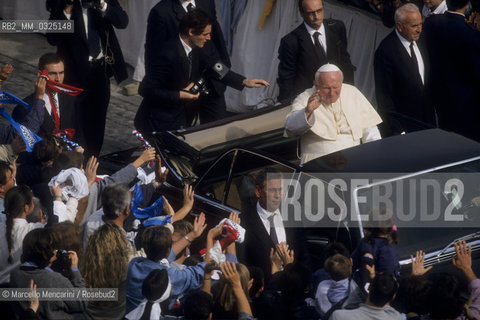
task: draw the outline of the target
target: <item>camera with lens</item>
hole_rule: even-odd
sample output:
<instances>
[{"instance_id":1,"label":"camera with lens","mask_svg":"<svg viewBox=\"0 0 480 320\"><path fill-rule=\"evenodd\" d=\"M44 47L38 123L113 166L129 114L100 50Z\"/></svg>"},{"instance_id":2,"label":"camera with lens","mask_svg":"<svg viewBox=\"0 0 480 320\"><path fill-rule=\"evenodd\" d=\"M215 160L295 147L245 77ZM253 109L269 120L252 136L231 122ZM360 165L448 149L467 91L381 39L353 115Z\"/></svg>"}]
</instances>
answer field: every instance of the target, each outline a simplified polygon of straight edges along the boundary
<instances>
[{"instance_id":1,"label":"camera with lens","mask_svg":"<svg viewBox=\"0 0 480 320\"><path fill-rule=\"evenodd\" d=\"M56 255L57 260L59 260L59 262L68 262L69 260L70 255L68 251L67 250L59 249L61 250L57 250Z\"/></svg>"},{"instance_id":2,"label":"camera with lens","mask_svg":"<svg viewBox=\"0 0 480 320\"><path fill-rule=\"evenodd\" d=\"M190 93L195 94L199 93L203 95L209 95L210 93L210 92L206 84L206 81L204 77L202 77L197 81L195 81L193 85L189 91Z\"/></svg>"}]
</instances>

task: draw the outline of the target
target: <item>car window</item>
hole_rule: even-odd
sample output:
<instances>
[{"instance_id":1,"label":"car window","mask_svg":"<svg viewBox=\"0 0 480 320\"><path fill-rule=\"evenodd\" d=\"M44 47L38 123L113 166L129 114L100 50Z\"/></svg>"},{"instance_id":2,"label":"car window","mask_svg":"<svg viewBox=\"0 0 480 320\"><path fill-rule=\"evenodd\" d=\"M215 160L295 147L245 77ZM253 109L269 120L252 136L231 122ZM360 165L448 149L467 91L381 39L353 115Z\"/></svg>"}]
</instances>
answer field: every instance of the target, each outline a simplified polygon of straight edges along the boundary
<instances>
[{"instance_id":1,"label":"car window","mask_svg":"<svg viewBox=\"0 0 480 320\"><path fill-rule=\"evenodd\" d=\"M223 155L218 159L214 163L208 170L204 176L200 180L195 189L196 193L217 201L223 203L225 192L225 186L229 176L233 164L233 160L236 153L236 151L233 151Z\"/></svg>"},{"instance_id":2,"label":"car window","mask_svg":"<svg viewBox=\"0 0 480 320\"><path fill-rule=\"evenodd\" d=\"M241 210L247 205L251 204L256 198L254 192L255 185L254 180L255 175L261 170L265 168L274 168L281 172L289 173L293 173L295 169L267 157L248 150L236 149L223 155L211 166L203 177L199 181L195 190L197 194L202 194L221 203L236 209Z\"/></svg>"},{"instance_id":3,"label":"car window","mask_svg":"<svg viewBox=\"0 0 480 320\"><path fill-rule=\"evenodd\" d=\"M242 150L238 153L232 172L231 181L226 200L226 204L236 209L243 210L245 207L256 203L255 188L255 177L262 169L274 169L280 172L288 174L294 173L295 169L253 152Z\"/></svg>"}]
</instances>

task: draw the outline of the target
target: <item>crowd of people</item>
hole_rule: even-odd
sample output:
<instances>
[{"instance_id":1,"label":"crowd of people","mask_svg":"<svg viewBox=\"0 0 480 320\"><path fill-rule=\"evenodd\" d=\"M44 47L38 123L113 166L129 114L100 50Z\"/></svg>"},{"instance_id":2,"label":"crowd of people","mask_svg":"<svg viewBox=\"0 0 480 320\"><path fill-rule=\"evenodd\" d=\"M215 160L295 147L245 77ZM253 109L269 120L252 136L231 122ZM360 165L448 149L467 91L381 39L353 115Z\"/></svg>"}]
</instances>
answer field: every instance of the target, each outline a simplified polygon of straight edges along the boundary
<instances>
[{"instance_id":1,"label":"crowd of people","mask_svg":"<svg viewBox=\"0 0 480 320\"><path fill-rule=\"evenodd\" d=\"M81 300L52 300L2 301L4 316L26 319L399 319L456 319L480 319L480 282L472 268L472 248L462 241L456 242L452 264L463 276L430 272L424 265L425 253L419 250L411 259L411 272L400 272L397 231L392 221L365 226L365 236L352 253L341 243L331 243L320 253L323 268L315 270L303 258L299 234L283 226L279 210L283 192L280 172L265 169L257 173L251 192L257 198L239 215L233 212L216 225L206 225L206 214L190 215L195 199L191 185L185 185L183 203L170 203L162 193L168 174L154 148L145 151L134 161L110 176L97 176L110 90L110 76L120 82L128 76L114 29L128 26L128 17L117 0L47 0L52 20L75 20L75 33L46 35L58 51L40 56L34 92L25 99L31 109L22 104L14 108L12 124L0 127L0 238L0 285L5 288L28 288L33 292L41 288L116 288L116 301ZM384 136L433 127L444 128L480 141L476 124L480 87L480 14L471 13L467 24L468 0L426 1L423 9L412 3L364 2L379 11L395 28L376 49L374 67L378 112L354 85L355 68L347 50L346 28L341 20L325 19L322 0L298 0L302 23L282 39L279 49L278 83L280 90L278 101L292 101L292 111L285 120L286 134L301 136L302 162ZM146 75L138 90L143 97L134 124L147 136L154 131L174 130L227 117L224 94L227 85L239 90L270 85L264 80L247 78L229 69L231 65L216 17L214 0L161 0L149 13L145 50ZM30 153L17 128L17 123L42 137ZM137 179L139 167L153 165L155 169L149 179ZM0 69L0 86L14 70L10 64ZM469 300L464 294L463 282L468 283ZM192 246L206 248L198 252L189 251Z\"/></svg>"},{"instance_id":2,"label":"crowd of people","mask_svg":"<svg viewBox=\"0 0 480 320\"><path fill-rule=\"evenodd\" d=\"M411 272L401 272L396 244L400 240L392 221L373 222L365 226L365 236L352 253L341 242L332 242L319 253L324 266L316 271L291 248L298 248L298 233L283 226L279 210L283 193L280 172L270 169L261 170L255 177L254 190L256 201L240 215L234 212L214 226L206 226L206 215L190 216L195 199L192 187L185 186L183 205L172 204L162 194L162 185L168 178L168 169L162 172L160 159L153 148L144 152L133 162L109 177L96 178L98 164L93 156L83 170L83 156L81 152L57 149L58 154L51 166L43 165L41 183L14 185L16 173L29 164L19 165L17 171L6 163L0 162L0 186L4 209L0 226L0 235L4 237L0 247L0 271L1 287L13 290L28 288L34 293L42 289L116 289L116 300L104 301L95 299L45 300L34 294L28 299L1 302L3 315L10 318L29 319L326 319L402 319L402 313L409 319L477 319L480 315L480 282L472 268L472 249L463 241L456 242L452 264L464 275L462 280L451 274L429 272L432 266L424 267L425 253L419 250L411 257ZM137 168L154 160L155 164L154 178L149 182L136 182ZM203 242L193 247L205 247L199 252L189 251L193 242ZM54 142L42 141L35 146L36 155L41 145ZM468 295L464 294L463 282L468 283ZM152 208L154 213L145 215Z\"/></svg>"}]
</instances>

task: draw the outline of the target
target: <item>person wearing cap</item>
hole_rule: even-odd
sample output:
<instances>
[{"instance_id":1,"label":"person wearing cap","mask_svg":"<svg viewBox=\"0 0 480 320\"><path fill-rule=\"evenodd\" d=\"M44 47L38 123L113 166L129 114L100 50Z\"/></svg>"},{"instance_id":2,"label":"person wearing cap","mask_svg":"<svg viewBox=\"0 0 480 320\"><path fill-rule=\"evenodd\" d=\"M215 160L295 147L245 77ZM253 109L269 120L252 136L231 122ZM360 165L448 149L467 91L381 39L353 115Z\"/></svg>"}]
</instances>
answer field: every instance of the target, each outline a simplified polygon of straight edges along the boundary
<instances>
[{"instance_id":1,"label":"person wearing cap","mask_svg":"<svg viewBox=\"0 0 480 320\"><path fill-rule=\"evenodd\" d=\"M429 62L425 47L420 38L422 31L422 18L418 7L412 3L408 3L398 8L395 13L395 28L380 44L375 53L374 66L375 85L378 110L384 120L383 135L392 135L419 130L436 126L435 111L427 92L428 85L430 80L429 73Z\"/></svg>"},{"instance_id":2,"label":"person wearing cap","mask_svg":"<svg viewBox=\"0 0 480 320\"><path fill-rule=\"evenodd\" d=\"M343 73L338 67L332 64L326 64L319 68L315 75L314 86L306 90L295 98L292 104L292 110L286 117L285 129L288 136L301 136L301 162L304 163L315 158L363 143L379 139L381 136L377 126L382 120L373 107L358 89L351 85L343 83Z\"/></svg>"},{"instance_id":3,"label":"person wearing cap","mask_svg":"<svg viewBox=\"0 0 480 320\"><path fill-rule=\"evenodd\" d=\"M288 101L296 96L311 86L311 82L317 69L324 64L329 63L334 63L344 72L345 82L354 85L354 73L355 67L352 63L347 48L347 42L346 29L344 24L341 20L328 19L324 19L324 9L322 0L298 0L298 7L301 15L304 21L298 27L282 38L278 51L278 57L280 61L278 69L278 79L279 91L278 102Z\"/></svg>"}]
</instances>

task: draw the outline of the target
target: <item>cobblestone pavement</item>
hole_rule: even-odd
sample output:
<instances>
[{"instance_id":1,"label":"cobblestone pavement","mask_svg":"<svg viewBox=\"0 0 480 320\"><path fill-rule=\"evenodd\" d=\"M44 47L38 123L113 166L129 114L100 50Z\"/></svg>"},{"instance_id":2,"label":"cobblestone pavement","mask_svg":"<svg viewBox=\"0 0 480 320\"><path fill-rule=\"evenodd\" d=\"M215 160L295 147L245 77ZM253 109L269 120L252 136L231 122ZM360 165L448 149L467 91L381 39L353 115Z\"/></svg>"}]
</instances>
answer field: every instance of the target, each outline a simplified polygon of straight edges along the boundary
<instances>
[{"instance_id":1,"label":"cobblestone pavement","mask_svg":"<svg viewBox=\"0 0 480 320\"><path fill-rule=\"evenodd\" d=\"M2 89L22 98L26 97L33 92L36 78L38 58L43 54L49 52L55 52L56 48L48 44L44 35L40 34L14 34L0 33L0 66L10 62L14 67L14 71L10 77L4 84ZM118 86L112 77L110 106L108 110L105 137L101 154L105 154L125 149L130 147L139 145L138 140L130 133L134 129L133 122L136 111L142 100L141 96L126 96L122 94L123 85L133 81L130 79L122 82L122 86ZM6 107L10 114L13 109L14 105L7 105ZM6 123L5 119L1 118L0 123ZM134 70L129 70L130 75Z\"/></svg>"}]
</instances>

